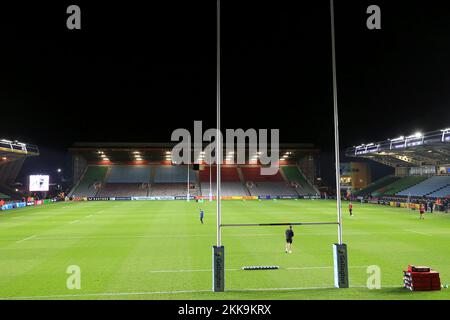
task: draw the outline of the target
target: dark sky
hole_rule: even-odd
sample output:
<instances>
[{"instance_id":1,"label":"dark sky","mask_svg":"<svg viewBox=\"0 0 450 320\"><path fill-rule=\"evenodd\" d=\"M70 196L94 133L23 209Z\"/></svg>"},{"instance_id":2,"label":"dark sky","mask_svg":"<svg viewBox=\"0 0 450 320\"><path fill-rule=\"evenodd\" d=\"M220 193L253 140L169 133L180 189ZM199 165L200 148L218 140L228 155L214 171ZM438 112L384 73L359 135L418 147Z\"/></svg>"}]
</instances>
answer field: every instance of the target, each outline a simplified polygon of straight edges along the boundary
<instances>
[{"instance_id":1,"label":"dark sky","mask_svg":"<svg viewBox=\"0 0 450 320\"><path fill-rule=\"evenodd\" d=\"M27 4L22 2L14 7L1 6L0 15L0 73L1 137L20 140L56 150L64 150L76 141L168 141L173 129L180 127L191 128L194 120L203 120L205 128L215 126L215 0L147 1L124 1L117 3L104 1L79 1ZM343 147L411 133L417 130L434 130L450 126L450 21L445 2L427 1L361 1L336 0L337 54L341 141ZM279 128L283 142L312 142L324 150L331 150L333 139L331 58L329 12L329 1L258 1L222 0L222 94L223 128ZM66 9L69 4L79 4L82 12L82 31L71 31L66 28ZM380 5L382 13L382 29L373 31L366 28L366 7L371 4Z\"/></svg>"}]
</instances>

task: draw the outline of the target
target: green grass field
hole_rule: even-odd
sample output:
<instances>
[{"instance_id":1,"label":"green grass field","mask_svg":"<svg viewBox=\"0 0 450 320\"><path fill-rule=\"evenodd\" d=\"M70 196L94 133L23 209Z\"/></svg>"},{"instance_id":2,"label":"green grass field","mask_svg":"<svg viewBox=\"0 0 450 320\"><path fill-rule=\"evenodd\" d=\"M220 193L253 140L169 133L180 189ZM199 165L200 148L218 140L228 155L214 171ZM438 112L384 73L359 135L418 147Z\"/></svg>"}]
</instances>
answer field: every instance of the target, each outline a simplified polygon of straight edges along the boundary
<instances>
[{"instance_id":1,"label":"green grass field","mask_svg":"<svg viewBox=\"0 0 450 320\"><path fill-rule=\"evenodd\" d=\"M20 209L0 215L0 299L450 299L450 289L433 292L410 292L402 287L402 270L409 264L428 265L441 272L441 283L450 283L450 215L438 213L430 214L421 222L416 213L404 209L364 204L354 204L355 217L350 217L344 209L344 241L349 247L350 281L351 289L333 289L332 245L337 239L337 227L333 225L294 227L295 237L292 255L284 252L284 227L252 227L223 229L223 242L226 252L226 293L211 293L212 276L211 272L212 246L215 241L215 203L203 203L176 201L98 202L59 203L41 207ZM336 221L335 202L320 200L283 200L279 201L223 201L223 223ZM366 286L368 276L366 268L374 264L381 268L381 290L369 290ZM67 267L75 264L81 268L81 289L67 290ZM280 270L244 271L240 268L246 265L279 265ZM205 225L200 225L198 211L200 207L205 210Z\"/></svg>"}]
</instances>

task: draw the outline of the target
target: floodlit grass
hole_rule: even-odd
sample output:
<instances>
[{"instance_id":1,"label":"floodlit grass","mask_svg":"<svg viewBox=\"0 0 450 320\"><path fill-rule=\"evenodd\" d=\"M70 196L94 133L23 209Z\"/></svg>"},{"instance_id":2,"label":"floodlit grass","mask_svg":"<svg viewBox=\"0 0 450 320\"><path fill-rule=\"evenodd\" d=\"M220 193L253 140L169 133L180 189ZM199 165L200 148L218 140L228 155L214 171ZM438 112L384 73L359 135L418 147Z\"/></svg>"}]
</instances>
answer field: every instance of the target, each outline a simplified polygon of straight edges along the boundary
<instances>
[{"instance_id":1,"label":"floodlit grass","mask_svg":"<svg viewBox=\"0 0 450 320\"><path fill-rule=\"evenodd\" d=\"M332 246L337 237L337 227L333 225L294 227L295 235L292 255L284 252L284 227L265 227L227 228L223 230L223 243L226 253L226 293L211 293L211 272L212 246L215 241L215 204L177 201L98 202L60 203L41 207L20 209L0 215L0 298L67 299L450 299L450 289L434 292L410 292L402 288L402 270L409 264L428 265L441 272L441 283L450 283L450 216L441 213L427 214L425 220L420 221L416 213L403 209L372 205L354 205L355 216L350 218L344 209L344 242L348 245L351 289L333 289ZM223 223L335 221L335 202L318 200L281 200L277 201L223 201ZM369 290L366 286L368 265L378 265L381 269L382 290ZM66 288L67 268L70 264L81 267L81 290L70 290ZM240 268L247 265L279 265L280 270L244 271ZM199 208L205 209L205 225L199 223Z\"/></svg>"}]
</instances>

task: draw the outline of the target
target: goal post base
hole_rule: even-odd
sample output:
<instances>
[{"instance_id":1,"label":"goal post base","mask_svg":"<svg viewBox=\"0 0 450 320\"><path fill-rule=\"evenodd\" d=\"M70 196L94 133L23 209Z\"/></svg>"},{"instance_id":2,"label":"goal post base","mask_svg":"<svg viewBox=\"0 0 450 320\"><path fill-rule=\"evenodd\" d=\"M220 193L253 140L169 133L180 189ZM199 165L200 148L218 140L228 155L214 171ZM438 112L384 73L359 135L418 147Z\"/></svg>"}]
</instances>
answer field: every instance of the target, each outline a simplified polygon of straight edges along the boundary
<instances>
[{"instance_id":1,"label":"goal post base","mask_svg":"<svg viewBox=\"0 0 450 320\"><path fill-rule=\"evenodd\" d=\"M333 250L334 272L334 286L337 288L349 288L348 269L347 246L346 244L333 244Z\"/></svg>"},{"instance_id":2,"label":"goal post base","mask_svg":"<svg viewBox=\"0 0 450 320\"><path fill-rule=\"evenodd\" d=\"M225 286L225 263L224 250L224 246L213 246L213 257L212 261L213 265L213 288L212 288L214 292L224 292Z\"/></svg>"}]
</instances>

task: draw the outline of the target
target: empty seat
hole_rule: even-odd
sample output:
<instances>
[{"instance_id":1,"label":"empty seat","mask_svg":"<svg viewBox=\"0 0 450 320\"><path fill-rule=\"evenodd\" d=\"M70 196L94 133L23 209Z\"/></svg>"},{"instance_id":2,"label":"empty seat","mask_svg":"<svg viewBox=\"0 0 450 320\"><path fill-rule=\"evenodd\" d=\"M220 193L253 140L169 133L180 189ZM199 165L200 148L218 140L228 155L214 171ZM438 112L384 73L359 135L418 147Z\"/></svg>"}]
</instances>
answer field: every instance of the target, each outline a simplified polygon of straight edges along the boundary
<instances>
[{"instance_id":1,"label":"empty seat","mask_svg":"<svg viewBox=\"0 0 450 320\"><path fill-rule=\"evenodd\" d=\"M97 194L98 197L126 197L143 196L147 196L148 189L148 185L144 183L145 184L133 183L106 183L100 190Z\"/></svg>"},{"instance_id":2,"label":"empty seat","mask_svg":"<svg viewBox=\"0 0 450 320\"><path fill-rule=\"evenodd\" d=\"M275 175L262 175L261 172L261 167L241 167L241 170L243 174L244 178L245 181L260 182L283 182L284 180L279 170Z\"/></svg>"},{"instance_id":3,"label":"empty seat","mask_svg":"<svg viewBox=\"0 0 450 320\"><path fill-rule=\"evenodd\" d=\"M231 182L239 182L240 180L239 173L238 175L237 167L233 166L222 166L221 169L221 181L224 182L224 181ZM199 171L200 181L203 182L209 182L210 178L210 169L208 166L204 166L202 170ZM217 178L217 168L216 166L212 166L211 171L211 180L216 182Z\"/></svg>"},{"instance_id":4,"label":"empty seat","mask_svg":"<svg viewBox=\"0 0 450 320\"><path fill-rule=\"evenodd\" d=\"M257 182L250 185L249 188L251 195L256 196L299 196L295 189L285 182Z\"/></svg>"},{"instance_id":5,"label":"empty seat","mask_svg":"<svg viewBox=\"0 0 450 320\"><path fill-rule=\"evenodd\" d=\"M393 182L390 184L378 190L377 191L377 195L382 196L391 196L416 184L417 184L426 179L426 177L416 176L407 176Z\"/></svg>"},{"instance_id":6,"label":"empty seat","mask_svg":"<svg viewBox=\"0 0 450 320\"><path fill-rule=\"evenodd\" d=\"M293 185L297 185L296 190L300 195L312 195L316 193L315 189L314 189L301 173L298 167L296 166L282 166L281 169L285 175L288 181L292 183Z\"/></svg>"},{"instance_id":7,"label":"empty seat","mask_svg":"<svg viewBox=\"0 0 450 320\"><path fill-rule=\"evenodd\" d=\"M112 166L106 182L109 183L148 183L150 178L151 169L150 166Z\"/></svg>"},{"instance_id":8,"label":"empty seat","mask_svg":"<svg viewBox=\"0 0 450 320\"><path fill-rule=\"evenodd\" d=\"M445 187L432 193L428 195L428 197L439 198L444 198L450 196L450 185L449 185Z\"/></svg>"},{"instance_id":9,"label":"empty seat","mask_svg":"<svg viewBox=\"0 0 450 320\"><path fill-rule=\"evenodd\" d=\"M409 188L397 193L397 195L404 196L412 196L419 197L427 195L445 187L450 184L450 176L433 176Z\"/></svg>"},{"instance_id":10,"label":"empty seat","mask_svg":"<svg viewBox=\"0 0 450 320\"><path fill-rule=\"evenodd\" d=\"M70 196L77 197L90 197L95 196L99 188L103 182L108 169L108 167L104 166L88 166L85 173L82 177L81 180L76 187L71 193Z\"/></svg>"},{"instance_id":11,"label":"empty seat","mask_svg":"<svg viewBox=\"0 0 450 320\"><path fill-rule=\"evenodd\" d=\"M187 183L188 177L188 167L184 165L182 166L157 166L156 168L154 180L155 183ZM190 167L189 172L189 178L190 182L196 182L196 177L195 172Z\"/></svg>"},{"instance_id":12,"label":"empty seat","mask_svg":"<svg viewBox=\"0 0 450 320\"><path fill-rule=\"evenodd\" d=\"M187 184L177 183L156 183L151 185L149 195L152 196L186 196L187 194ZM194 187L189 190L190 195L193 196L197 195L197 191Z\"/></svg>"},{"instance_id":13,"label":"empty seat","mask_svg":"<svg viewBox=\"0 0 450 320\"><path fill-rule=\"evenodd\" d=\"M396 176L392 176L390 175L377 180L366 187L360 190L355 191L353 194L356 196L364 196L371 195L371 194L375 196L378 194L383 192L387 186L402 178Z\"/></svg>"},{"instance_id":14,"label":"empty seat","mask_svg":"<svg viewBox=\"0 0 450 320\"><path fill-rule=\"evenodd\" d=\"M241 182L222 182L221 185L221 195L224 196L245 196L249 195L245 189ZM202 196L209 196L210 188L209 182L202 182L201 185ZM216 182L212 182L212 195L215 196L216 194L217 186Z\"/></svg>"}]
</instances>

